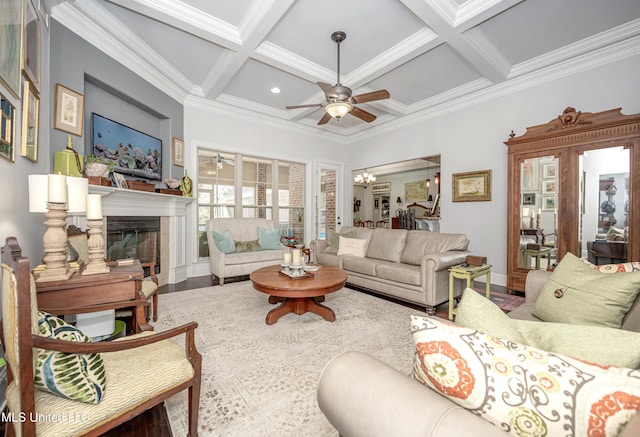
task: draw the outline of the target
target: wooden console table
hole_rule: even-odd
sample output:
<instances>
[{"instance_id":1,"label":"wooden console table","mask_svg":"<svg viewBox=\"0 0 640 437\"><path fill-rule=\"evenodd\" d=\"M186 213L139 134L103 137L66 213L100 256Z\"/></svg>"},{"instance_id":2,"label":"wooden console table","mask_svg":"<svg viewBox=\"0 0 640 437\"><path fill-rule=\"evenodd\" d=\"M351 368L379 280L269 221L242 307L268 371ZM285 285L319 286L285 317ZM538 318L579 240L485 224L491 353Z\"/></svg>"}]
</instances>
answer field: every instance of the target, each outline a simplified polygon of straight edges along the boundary
<instances>
[{"instance_id":1,"label":"wooden console table","mask_svg":"<svg viewBox=\"0 0 640 437\"><path fill-rule=\"evenodd\" d=\"M111 269L109 273L90 275L82 275L76 272L67 280L44 282L36 282L38 308L55 314L66 309L128 301L144 300L141 294L141 285L144 275L139 260L135 260L133 264L117 266L115 262L108 264ZM135 332L154 330L151 326L147 324L143 306L132 306L133 325Z\"/></svg>"}]
</instances>

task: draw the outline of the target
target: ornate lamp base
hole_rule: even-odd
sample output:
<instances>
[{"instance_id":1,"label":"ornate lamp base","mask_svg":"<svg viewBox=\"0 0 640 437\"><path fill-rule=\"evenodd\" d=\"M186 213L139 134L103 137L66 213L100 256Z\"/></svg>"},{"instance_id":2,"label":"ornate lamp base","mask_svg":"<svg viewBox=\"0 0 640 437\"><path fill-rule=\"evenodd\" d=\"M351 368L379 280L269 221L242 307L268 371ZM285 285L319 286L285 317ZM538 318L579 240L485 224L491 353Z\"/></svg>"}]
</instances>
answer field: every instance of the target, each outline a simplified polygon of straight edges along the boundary
<instances>
[{"instance_id":1,"label":"ornate lamp base","mask_svg":"<svg viewBox=\"0 0 640 437\"><path fill-rule=\"evenodd\" d=\"M96 220L87 220L88 232L89 236L88 241L88 262L85 268L82 272L82 275L88 275L106 273L110 272L110 268L106 264L104 257L104 239L102 233L104 222L101 218Z\"/></svg>"},{"instance_id":2,"label":"ornate lamp base","mask_svg":"<svg viewBox=\"0 0 640 437\"><path fill-rule=\"evenodd\" d=\"M68 261L66 225L67 209L66 203L57 203L47 202L48 211L44 214L46 219L44 223L47 227L43 240L44 250L45 254L43 259L45 267L38 276L35 282L43 282L63 280L69 279L73 273L73 270L69 269Z\"/></svg>"}]
</instances>

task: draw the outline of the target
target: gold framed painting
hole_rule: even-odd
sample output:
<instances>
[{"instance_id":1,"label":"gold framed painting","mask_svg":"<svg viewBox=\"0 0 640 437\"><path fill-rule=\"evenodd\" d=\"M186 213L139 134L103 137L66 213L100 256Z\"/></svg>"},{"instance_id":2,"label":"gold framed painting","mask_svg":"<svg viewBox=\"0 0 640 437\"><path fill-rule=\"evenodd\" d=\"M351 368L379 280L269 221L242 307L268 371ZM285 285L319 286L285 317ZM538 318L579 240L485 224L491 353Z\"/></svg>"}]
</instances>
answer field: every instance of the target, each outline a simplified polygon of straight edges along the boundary
<instances>
[{"instance_id":1,"label":"gold framed painting","mask_svg":"<svg viewBox=\"0 0 640 437\"><path fill-rule=\"evenodd\" d=\"M492 170L484 170L462 173L452 174L453 193L453 202L475 201L491 201L491 188Z\"/></svg>"},{"instance_id":2,"label":"gold framed painting","mask_svg":"<svg viewBox=\"0 0 640 437\"><path fill-rule=\"evenodd\" d=\"M11 162L15 162L15 140L16 118L16 112L15 108L7 98L0 94L0 157L8 160Z\"/></svg>"},{"instance_id":3,"label":"gold framed painting","mask_svg":"<svg viewBox=\"0 0 640 437\"><path fill-rule=\"evenodd\" d=\"M54 115L54 128L76 135L82 136L83 122L83 116L84 96L81 94L58 83L56 87Z\"/></svg>"},{"instance_id":4,"label":"gold framed painting","mask_svg":"<svg viewBox=\"0 0 640 437\"><path fill-rule=\"evenodd\" d=\"M173 136L172 151L172 159L173 165L184 167L184 151L185 145L183 140Z\"/></svg>"},{"instance_id":5,"label":"gold framed painting","mask_svg":"<svg viewBox=\"0 0 640 437\"><path fill-rule=\"evenodd\" d=\"M22 32L22 25L23 5L22 0L3 0L3 4L0 10L2 18L2 25L0 25L0 50L2 60L0 63L0 82L4 83L9 90L16 98L20 98L21 68Z\"/></svg>"},{"instance_id":6,"label":"gold framed painting","mask_svg":"<svg viewBox=\"0 0 640 437\"><path fill-rule=\"evenodd\" d=\"M26 77L31 81L31 85L36 91L40 92L41 71L40 24L40 20L35 6L31 0L24 0L24 15L23 24L24 28L23 32L24 38L23 44L22 69Z\"/></svg>"},{"instance_id":7,"label":"gold framed painting","mask_svg":"<svg viewBox=\"0 0 640 437\"><path fill-rule=\"evenodd\" d=\"M36 162L38 158L39 104L39 97L35 88L29 81L25 80L24 82L23 97L22 140L21 155L30 160Z\"/></svg>"}]
</instances>

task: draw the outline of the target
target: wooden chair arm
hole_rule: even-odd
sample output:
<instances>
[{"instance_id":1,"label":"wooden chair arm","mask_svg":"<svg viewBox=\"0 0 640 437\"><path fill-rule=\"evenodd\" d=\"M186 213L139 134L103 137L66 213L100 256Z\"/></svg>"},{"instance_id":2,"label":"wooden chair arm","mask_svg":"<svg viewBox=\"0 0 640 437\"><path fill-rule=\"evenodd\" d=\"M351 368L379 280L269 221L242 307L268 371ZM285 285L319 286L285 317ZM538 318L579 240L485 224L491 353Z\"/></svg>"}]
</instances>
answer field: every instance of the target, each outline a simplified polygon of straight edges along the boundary
<instances>
[{"instance_id":1,"label":"wooden chair arm","mask_svg":"<svg viewBox=\"0 0 640 437\"><path fill-rule=\"evenodd\" d=\"M149 306L149 302L145 299L138 299L134 300L127 300L86 306L70 307L59 308L53 307L40 308L49 313L59 315L88 313L108 310L112 309L133 308L143 306L141 307Z\"/></svg>"},{"instance_id":2,"label":"wooden chair arm","mask_svg":"<svg viewBox=\"0 0 640 437\"><path fill-rule=\"evenodd\" d=\"M178 336L186 333L190 338L198 325L195 321L164 331L128 340L93 342L76 342L49 338L38 335L32 334L32 346L43 349L61 352L83 354L109 352L119 351L137 348L143 346Z\"/></svg>"}]
</instances>

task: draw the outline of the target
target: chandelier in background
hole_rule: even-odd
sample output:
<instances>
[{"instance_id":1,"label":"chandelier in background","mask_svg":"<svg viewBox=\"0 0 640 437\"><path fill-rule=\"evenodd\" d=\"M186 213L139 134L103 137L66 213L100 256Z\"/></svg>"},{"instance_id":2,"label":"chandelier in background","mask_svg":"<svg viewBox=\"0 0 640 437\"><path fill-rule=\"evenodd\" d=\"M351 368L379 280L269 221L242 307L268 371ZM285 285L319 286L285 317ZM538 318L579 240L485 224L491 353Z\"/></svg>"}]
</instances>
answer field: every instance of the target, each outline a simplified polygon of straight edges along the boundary
<instances>
[{"instance_id":1,"label":"chandelier in background","mask_svg":"<svg viewBox=\"0 0 640 437\"><path fill-rule=\"evenodd\" d=\"M376 177L374 175L367 172L364 172L364 173L356 175L354 178L354 182L360 184L364 184L366 185L372 183L376 181Z\"/></svg>"}]
</instances>

